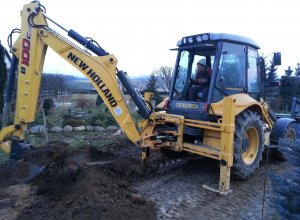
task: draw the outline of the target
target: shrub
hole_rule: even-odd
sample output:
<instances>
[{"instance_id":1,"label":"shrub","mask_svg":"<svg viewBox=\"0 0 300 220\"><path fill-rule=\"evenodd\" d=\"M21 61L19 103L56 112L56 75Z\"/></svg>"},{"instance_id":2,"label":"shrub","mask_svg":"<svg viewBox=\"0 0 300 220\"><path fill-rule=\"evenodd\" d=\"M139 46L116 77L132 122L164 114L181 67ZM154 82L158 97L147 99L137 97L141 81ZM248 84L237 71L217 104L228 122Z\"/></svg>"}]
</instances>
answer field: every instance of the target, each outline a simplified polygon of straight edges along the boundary
<instances>
[{"instance_id":1,"label":"shrub","mask_svg":"<svg viewBox=\"0 0 300 220\"><path fill-rule=\"evenodd\" d=\"M71 114L64 114L63 116L63 120L70 119L72 119L73 118Z\"/></svg>"},{"instance_id":2,"label":"shrub","mask_svg":"<svg viewBox=\"0 0 300 220\"><path fill-rule=\"evenodd\" d=\"M104 104L104 102L100 96L101 95L98 95L96 101L96 105L97 107L101 105L103 102Z\"/></svg>"},{"instance_id":3,"label":"shrub","mask_svg":"<svg viewBox=\"0 0 300 220\"><path fill-rule=\"evenodd\" d=\"M117 125L117 123L114 118L110 112L106 112L102 110L102 111L95 115L90 117L88 120L88 123L93 126L105 126Z\"/></svg>"},{"instance_id":4,"label":"shrub","mask_svg":"<svg viewBox=\"0 0 300 220\"><path fill-rule=\"evenodd\" d=\"M83 96L80 96L76 103L76 107L82 108L81 109L83 112L84 108L86 108L92 106L92 105L91 101L87 99Z\"/></svg>"},{"instance_id":5,"label":"shrub","mask_svg":"<svg viewBox=\"0 0 300 220\"><path fill-rule=\"evenodd\" d=\"M69 125L73 127L77 127L82 126L85 124L85 120L78 119L68 118L70 119L65 119L63 122L63 126Z\"/></svg>"},{"instance_id":6,"label":"shrub","mask_svg":"<svg viewBox=\"0 0 300 220\"><path fill-rule=\"evenodd\" d=\"M48 115L50 110L55 107L55 104L53 100L49 98L47 99L45 99L43 103L43 107L45 112L46 117Z\"/></svg>"}]
</instances>

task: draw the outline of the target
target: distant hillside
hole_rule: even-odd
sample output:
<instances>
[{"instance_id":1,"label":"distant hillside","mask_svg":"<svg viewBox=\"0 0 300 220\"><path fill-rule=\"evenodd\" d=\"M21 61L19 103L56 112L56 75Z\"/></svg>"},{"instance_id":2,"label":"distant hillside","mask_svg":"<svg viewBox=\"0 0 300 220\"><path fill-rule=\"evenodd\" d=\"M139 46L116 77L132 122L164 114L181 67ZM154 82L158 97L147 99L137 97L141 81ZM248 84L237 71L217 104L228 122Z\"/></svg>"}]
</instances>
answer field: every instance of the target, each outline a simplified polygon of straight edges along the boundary
<instances>
[{"instance_id":1,"label":"distant hillside","mask_svg":"<svg viewBox=\"0 0 300 220\"><path fill-rule=\"evenodd\" d=\"M90 82L89 83L88 79L84 79L78 78L80 79L76 79L65 82L67 85L68 90L74 91L78 91L78 90L82 91L87 90L94 90L94 88Z\"/></svg>"},{"instance_id":2,"label":"distant hillside","mask_svg":"<svg viewBox=\"0 0 300 220\"><path fill-rule=\"evenodd\" d=\"M90 90L92 89L92 85L91 84L88 80L87 78L77 77L76 76L60 74L44 73L44 76L54 76L54 75L58 77L64 81L65 88L68 90L72 91L76 91L81 90L79 91L86 90Z\"/></svg>"},{"instance_id":3,"label":"distant hillside","mask_svg":"<svg viewBox=\"0 0 300 220\"><path fill-rule=\"evenodd\" d=\"M149 79L150 76L148 75L142 75L138 76L130 76L130 79L145 79L145 80Z\"/></svg>"},{"instance_id":4,"label":"distant hillside","mask_svg":"<svg viewBox=\"0 0 300 220\"><path fill-rule=\"evenodd\" d=\"M85 78L73 76L74 75L68 75L53 73L44 73L42 74L51 75L56 75L62 77L64 80L69 81L80 79L83 78L81 79L85 79Z\"/></svg>"},{"instance_id":5,"label":"distant hillside","mask_svg":"<svg viewBox=\"0 0 300 220\"><path fill-rule=\"evenodd\" d=\"M146 87L147 82L149 78L149 75L140 75L142 76L138 76L130 77L130 78L135 88L136 88L141 91L142 89L143 91Z\"/></svg>"},{"instance_id":6,"label":"distant hillside","mask_svg":"<svg viewBox=\"0 0 300 220\"><path fill-rule=\"evenodd\" d=\"M74 91L78 90L82 91L83 90L89 90L94 89L92 85L87 78L81 77L76 77L71 75L55 74L58 75L64 79L66 87L70 90ZM139 90L143 90L147 87L146 86L149 76L147 75L140 75L142 76L138 76L130 77L130 78L135 88L136 88Z\"/></svg>"},{"instance_id":7,"label":"distant hillside","mask_svg":"<svg viewBox=\"0 0 300 220\"><path fill-rule=\"evenodd\" d=\"M86 90L90 91L91 90L95 90L94 88L87 78L81 77L71 76L73 75L54 74L64 79L65 88L70 91L82 91ZM146 87L148 80L150 76L148 75L143 75L139 76L131 76L130 79L134 87L140 91L144 90ZM164 92L164 90L162 88L158 88L158 91ZM47 73L45 74L49 74L51 73Z\"/></svg>"}]
</instances>

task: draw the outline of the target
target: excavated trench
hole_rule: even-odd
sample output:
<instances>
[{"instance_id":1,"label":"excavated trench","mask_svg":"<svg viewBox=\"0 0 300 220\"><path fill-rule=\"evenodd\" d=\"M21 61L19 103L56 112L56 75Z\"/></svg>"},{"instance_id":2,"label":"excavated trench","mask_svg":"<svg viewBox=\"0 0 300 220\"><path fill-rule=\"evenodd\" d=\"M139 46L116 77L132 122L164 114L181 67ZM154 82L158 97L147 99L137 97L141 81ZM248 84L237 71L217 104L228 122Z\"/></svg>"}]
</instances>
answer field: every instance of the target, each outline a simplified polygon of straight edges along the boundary
<instances>
[{"instance_id":1,"label":"excavated trench","mask_svg":"<svg viewBox=\"0 0 300 220\"><path fill-rule=\"evenodd\" d=\"M260 219L263 213L264 218L283 218L296 219L300 217L300 195L299 186L300 144L290 145L285 143L281 145L289 161L280 163L270 159L268 165L263 165L252 178L246 181L232 180L233 193L227 196L221 196L203 189L202 184L218 182L218 163L212 160L195 156L187 155L183 158L170 159L159 152L151 152L152 168L145 171L141 169L140 156L140 149L125 141L100 148L85 146L71 152L66 143L58 141L48 143L45 147L37 148L25 154L23 160L14 166L7 164L0 166L0 216L4 219ZM40 174L31 181L24 183L22 181L29 168L44 166ZM265 201L262 200L265 191Z\"/></svg>"}]
</instances>

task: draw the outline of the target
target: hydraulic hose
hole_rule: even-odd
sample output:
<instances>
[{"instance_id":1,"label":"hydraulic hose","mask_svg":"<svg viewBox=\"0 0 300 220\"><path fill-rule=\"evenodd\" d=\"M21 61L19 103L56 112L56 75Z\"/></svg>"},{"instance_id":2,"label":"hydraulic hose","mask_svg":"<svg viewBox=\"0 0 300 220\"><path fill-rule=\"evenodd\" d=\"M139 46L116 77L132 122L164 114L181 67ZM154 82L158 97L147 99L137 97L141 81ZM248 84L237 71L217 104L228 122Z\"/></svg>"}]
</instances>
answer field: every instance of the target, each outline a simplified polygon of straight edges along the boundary
<instances>
[{"instance_id":1,"label":"hydraulic hose","mask_svg":"<svg viewBox=\"0 0 300 220\"><path fill-rule=\"evenodd\" d=\"M117 68L117 75L122 84L125 88L140 111L143 118L146 119L148 118L151 112L147 107L146 103L145 102L139 93L135 89L130 80L126 72L120 71ZM68 31L68 35L79 43L99 56L104 56L110 54L101 48L99 44L96 45L92 43L93 41L82 36L72 29Z\"/></svg>"}]
</instances>

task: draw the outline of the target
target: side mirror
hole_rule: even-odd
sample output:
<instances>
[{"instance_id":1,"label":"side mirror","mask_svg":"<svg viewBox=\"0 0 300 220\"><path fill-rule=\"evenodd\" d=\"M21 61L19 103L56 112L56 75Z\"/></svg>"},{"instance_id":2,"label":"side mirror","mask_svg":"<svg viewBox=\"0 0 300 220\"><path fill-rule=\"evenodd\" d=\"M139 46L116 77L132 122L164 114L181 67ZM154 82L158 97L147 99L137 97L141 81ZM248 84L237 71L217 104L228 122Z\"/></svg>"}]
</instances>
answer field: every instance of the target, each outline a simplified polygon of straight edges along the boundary
<instances>
[{"instance_id":1,"label":"side mirror","mask_svg":"<svg viewBox=\"0 0 300 220\"><path fill-rule=\"evenodd\" d=\"M281 53L279 52L275 52L273 58L273 62L275 66L277 66L281 65Z\"/></svg>"}]
</instances>

